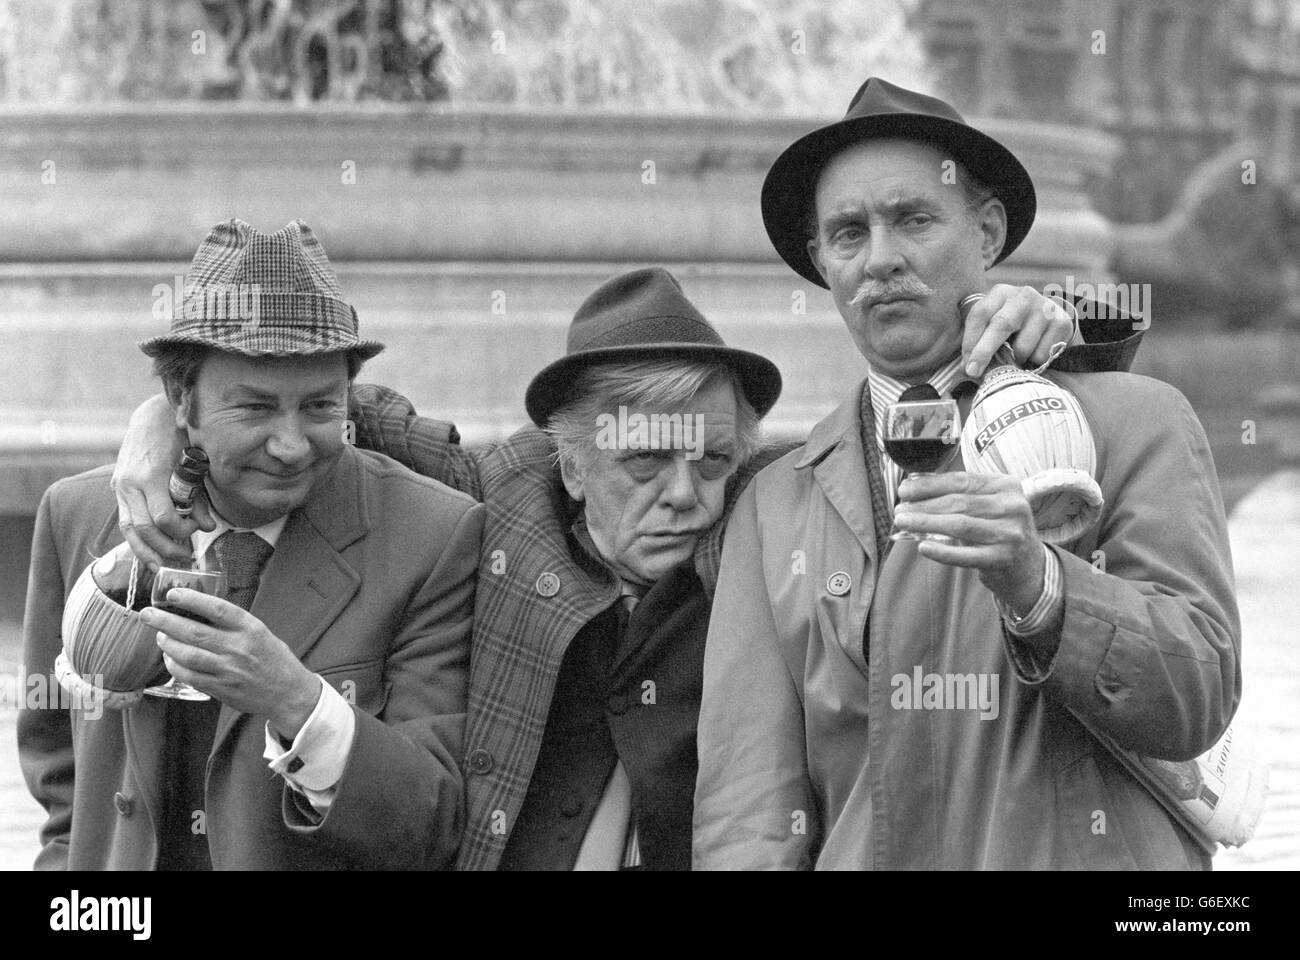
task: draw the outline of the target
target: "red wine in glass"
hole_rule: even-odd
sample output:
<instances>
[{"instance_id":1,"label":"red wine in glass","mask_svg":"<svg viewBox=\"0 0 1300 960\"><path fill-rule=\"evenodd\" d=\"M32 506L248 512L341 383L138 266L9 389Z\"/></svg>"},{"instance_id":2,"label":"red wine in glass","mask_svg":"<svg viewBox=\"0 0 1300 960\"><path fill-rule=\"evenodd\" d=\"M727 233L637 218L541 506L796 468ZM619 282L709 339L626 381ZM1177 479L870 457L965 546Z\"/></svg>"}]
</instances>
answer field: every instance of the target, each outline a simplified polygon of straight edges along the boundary
<instances>
[{"instance_id":1,"label":"red wine in glass","mask_svg":"<svg viewBox=\"0 0 1300 960\"><path fill-rule=\"evenodd\" d=\"M168 592L174 587L183 587L210 595L224 598L228 593L226 577L221 571L208 572L164 567L157 570L151 593L151 606L207 625L211 622L167 601ZM211 699L208 695L171 676L166 683L146 688L145 693L154 696L172 699L199 701Z\"/></svg>"},{"instance_id":2,"label":"red wine in glass","mask_svg":"<svg viewBox=\"0 0 1300 960\"><path fill-rule=\"evenodd\" d=\"M946 462L953 452L953 445L951 441L931 438L899 438L885 440L886 453L909 474L922 473L934 473Z\"/></svg>"},{"instance_id":3,"label":"red wine in glass","mask_svg":"<svg viewBox=\"0 0 1300 960\"><path fill-rule=\"evenodd\" d=\"M956 451L959 438L959 412L956 400L940 398L930 385L920 385L905 392L902 400L887 407L884 426L884 445L887 455L910 475L932 474L940 470ZM938 534L918 534L900 530L895 522L890 540L932 540L951 543L951 538ZM925 399L911 399L914 397L933 397Z\"/></svg>"}]
</instances>

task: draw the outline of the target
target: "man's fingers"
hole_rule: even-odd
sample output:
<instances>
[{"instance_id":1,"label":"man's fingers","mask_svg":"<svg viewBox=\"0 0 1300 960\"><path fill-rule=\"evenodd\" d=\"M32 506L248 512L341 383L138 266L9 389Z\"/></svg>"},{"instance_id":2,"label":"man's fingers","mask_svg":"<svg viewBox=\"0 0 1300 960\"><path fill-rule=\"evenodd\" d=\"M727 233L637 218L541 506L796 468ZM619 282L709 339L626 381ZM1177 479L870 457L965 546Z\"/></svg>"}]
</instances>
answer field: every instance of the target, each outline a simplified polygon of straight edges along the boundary
<instances>
[{"instance_id":1,"label":"man's fingers","mask_svg":"<svg viewBox=\"0 0 1300 960\"><path fill-rule=\"evenodd\" d=\"M975 352L988 325L990 319L1001 304L1003 298L991 299L990 295L986 295L983 299L975 303L970 309L966 316L963 329L962 355L965 362L964 369L969 376L979 376L983 371L983 366L973 373L970 364L981 362ZM988 357L984 357L983 364L987 364Z\"/></svg>"},{"instance_id":2,"label":"man's fingers","mask_svg":"<svg viewBox=\"0 0 1300 960\"><path fill-rule=\"evenodd\" d=\"M918 542L918 553L927 558L948 565L971 568L984 569L1005 565L1006 561L1005 551L999 547L984 545L977 546L946 544L929 540Z\"/></svg>"},{"instance_id":3,"label":"man's fingers","mask_svg":"<svg viewBox=\"0 0 1300 960\"><path fill-rule=\"evenodd\" d=\"M1008 490L1021 490L1020 482L1003 474L984 474L965 471L949 471L944 473L921 476L909 476L899 485L899 502L919 501L951 494L984 493Z\"/></svg>"},{"instance_id":4,"label":"man's fingers","mask_svg":"<svg viewBox=\"0 0 1300 960\"><path fill-rule=\"evenodd\" d=\"M134 555L144 563L151 566L163 565L163 558L141 535L137 524L143 521L148 522L148 512L144 496L137 490L113 486L118 505L119 527Z\"/></svg>"},{"instance_id":5,"label":"man's fingers","mask_svg":"<svg viewBox=\"0 0 1300 960\"><path fill-rule=\"evenodd\" d=\"M175 506L166 490L148 489L145 494L149 520L167 536L177 541L188 541L191 534L197 529L197 525L191 520L180 516L176 511Z\"/></svg>"},{"instance_id":6,"label":"man's fingers","mask_svg":"<svg viewBox=\"0 0 1300 960\"><path fill-rule=\"evenodd\" d=\"M1036 366L1044 364L1050 359L1052 348L1058 343L1070 343L1075 325L1068 312L1061 305L1046 297L1039 297L1039 314L1041 321L1034 324L1034 335L1032 339L1025 336L1029 326L1018 336L1013 344L1013 349L1022 364Z\"/></svg>"},{"instance_id":7,"label":"man's fingers","mask_svg":"<svg viewBox=\"0 0 1300 960\"><path fill-rule=\"evenodd\" d=\"M119 524L125 540L134 556L149 568L153 569L167 565L167 561L147 544L135 529L126 524Z\"/></svg>"},{"instance_id":8,"label":"man's fingers","mask_svg":"<svg viewBox=\"0 0 1300 960\"><path fill-rule=\"evenodd\" d=\"M217 654L198 646L186 643L161 630L157 635L156 642L169 666L173 675L179 680L193 683L187 677L181 676L171 667L175 664L192 674L201 674L211 677L220 670L220 659Z\"/></svg>"},{"instance_id":9,"label":"man's fingers","mask_svg":"<svg viewBox=\"0 0 1300 960\"><path fill-rule=\"evenodd\" d=\"M1009 343L1017 361L1022 366L1045 361L1050 347L1050 323L1040 310L1034 309L1018 333L1011 335Z\"/></svg>"},{"instance_id":10,"label":"man's fingers","mask_svg":"<svg viewBox=\"0 0 1300 960\"><path fill-rule=\"evenodd\" d=\"M140 490L120 485L113 486L117 503L120 526L136 525L151 522L146 498Z\"/></svg>"},{"instance_id":11,"label":"man's fingers","mask_svg":"<svg viewBox=\"0 0 1300 960\"><path fill-rule=\"evenodd\" d=\"M180 615L154 607L148 607L140 612L140 618L147 626L165 634L169 637L186 644L202 648L212 645L216 634L211 627Z\"/></svg>"},{"instance_id":12,"label":"man's fingers","mask_svg":"<svg viewBox=\"0 0 1300 960\"><path fill-rule=\"evenodd\" d=\"M184 587L174 587L168 591L167 598L168 602L205 619L214 627L226 629L238 629L243 627L252 616L240 607L222 598Z\"/></svg>"},{"instance_id":13,"label":"man's fingers","mask_svg":"<svg viewBox=\"0 0 1300 960\"><path fill-rule=\"evenodd\" d=\"M188 540L181 542L176 541L167 536L155 526L150 523L145 525L121 526L125 538L132 549L143 562L160 566L175 566L188 565L192 559L192 548Z\"/></svg>"},{"instance_id":14,"label":"man's fingers","mask_svg":"<svg viewBox=\"0 0 1300 960\"><path fill-rule=\"evenodd\" d=\"M954 493L918 501L901 501L897 512L923 516L938 516L955 515L992 520L1015 516L1023 503L1026 517L1030 514L1022 496L1016 497L1009 491L1005 493L977 494Z\"/></svg>"},{"instance_id":15,"label":"man's fingers","mask_svg":"<svg viewBox=\"0 0 1300 960\"><path fill-rule=\"evenodd\" d=\"M210 696L215 696L212 692L215 688L214 682L216 678L209 674L192 669L168 653L164 651L163 655L164 663L168 671L175 680L185 683Z\"/></svg>"}]
</instances>

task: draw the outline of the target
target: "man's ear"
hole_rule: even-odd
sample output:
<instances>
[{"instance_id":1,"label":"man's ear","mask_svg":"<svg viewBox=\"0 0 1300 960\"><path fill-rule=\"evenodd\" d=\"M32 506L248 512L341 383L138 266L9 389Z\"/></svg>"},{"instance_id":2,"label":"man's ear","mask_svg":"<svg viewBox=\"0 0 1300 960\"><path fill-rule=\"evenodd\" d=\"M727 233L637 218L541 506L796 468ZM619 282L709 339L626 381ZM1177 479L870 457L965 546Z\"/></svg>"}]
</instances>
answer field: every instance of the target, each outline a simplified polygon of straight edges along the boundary
<instances>
[{"instance_id":1,"label":"man's ear","mask_svg":"<svg viewBox=\"0 0 1300 960\"><path fill-rule=\"evenodd\" d=\"M185 389L174 383L164 383L164 394L167 401L172 408L177 429L184 431L188 426L190 405L194 400L194 389Z\"/></svg>"},{"instance_id":2,"label":"man's ear","mask_svg":"<svg viewBox=\"0 0 1300 960\"><path fill-rule=\"evenodd\" d=\"M985 269L990 269L1005 244L1007 232L1007 220L1005 207L999 199L993 197L983 203L978 218L978 224L981 234L981 255Z\"/></svg>"},{"instance_id":3,"label":"man's ear","mask_svg":"<svg viewBox=\"0 0 1300 960\"><path fill-rule=\"evenodd\" d=\"M559 463L562 481L570 497L577 502L584 502L584 489L581 469L576 463L566 457L561 457Z\"/></svg>"},{"instance_id":4,"label":"man's ear","mask_svg":"<svg viewBox=\"0 0 1300 960\"><path fill-rule=\"evenodd\" d=\"M814 236L807 241L807 251L809 258L817 272L821 276L824 281L828 282L825 270L820 259L820 244L818 238Z\"/></svg>"}]
</instances>

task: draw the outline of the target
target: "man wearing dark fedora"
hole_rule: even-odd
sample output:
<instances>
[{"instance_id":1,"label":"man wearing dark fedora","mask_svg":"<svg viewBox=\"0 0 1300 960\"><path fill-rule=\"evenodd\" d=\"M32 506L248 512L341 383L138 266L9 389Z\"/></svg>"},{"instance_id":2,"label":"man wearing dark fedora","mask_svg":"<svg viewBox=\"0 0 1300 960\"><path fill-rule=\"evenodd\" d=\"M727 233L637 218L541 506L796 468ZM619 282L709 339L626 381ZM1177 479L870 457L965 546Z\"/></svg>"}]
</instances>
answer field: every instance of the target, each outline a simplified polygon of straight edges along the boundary
<instances>
[{"instance_id":1,"label":"man wearing dark fedora","mask_svg":"<svg viewBox=\"0 0 1300 960\"><path fill-rule=\"evenodd\" d=\"M754 456L758 421L777 398L781 378L765 358L727 347L667 270L651 267L613 277L585 300L569 328L566 354L535 376L524 399L532 424L470 462L448 425L423 419L389 391L358 388L357 440L474 493L488 505L476 607L465 761L468 821L458 865L463 869L688 869L703 644L726 506L771 451ZM1040 340L1068 337L1068 321L1044 323L1040 299L1010 309L1018 323L1037 324ZM130 476L148 446L170 447L162 432L147 443L128 441L123 450ZM147 497L146 489L122 479L119 497Z\"/></svg>"},{"instance_id":2,"label":"man wearing dark fedora","mask_svg":"<svg viewBox=\"0 0 1300 960\"><path fill-rule=\"evenodd\" d=\"M324 249L300 220L269 236L236 219L212 227L195 256L169 332L140 344L161 377L174 428L208 455L208 529L195 531L189 544L196 567L224 572L230 588L225 598L172 589L167 612L150 606L140 618L156 632L167 671L211 699L193 700L148 696L94 718L81 709L28 709L19 714L19 754L30 789L49 813L36 866L51 869L430 869L451 865L463 827L462 742L474 583L484 510L472 498L343 441L348 387L363 362L383 348L358 336L356 313L342 297ZM50 673L61 649L62 611L68 592L89 560L123 543L108 467L56 482L44 496L37 518L24 629L26 662L34 672Z\"/></svg>"},{"instance_id":3,"label":"man wearing dark fedora","mask_svg":"<svg viewBox=\"0 0 1300 960\"><path fill-rule=\"evenodd\" d=\"M883 451L881 413L909 387L925 384L968 410L973 386L962 362L958 303L985 288L985 271L1009 256L1030 230L1035 211L1033 182L1009 150L969 125L947 103L871 78L857 92L844 119L796 140L773 164L763 188L764 223L779 254L798 274L828 289L867 366L866 376L801 446L756 475L731 512L706 649L694 826L693 865L705 869L1181 869L1209 867L1209 853L1128 773L1091 729L1126 751L1183 761L1206 750L1226 728L1240 698L1240 635L1223 507L1206 437L1183 395L1163 383L1117 371L1080 376L1065 356L1045 376L1075 396L1091 426L1103 506L1099 522L1071 542L1048 545L1040 538L1019 479L965 472L955 459L939 474L906 479ZM890 541L891 520L903 531L952 539Z\"/></svg>"}]
</instances>

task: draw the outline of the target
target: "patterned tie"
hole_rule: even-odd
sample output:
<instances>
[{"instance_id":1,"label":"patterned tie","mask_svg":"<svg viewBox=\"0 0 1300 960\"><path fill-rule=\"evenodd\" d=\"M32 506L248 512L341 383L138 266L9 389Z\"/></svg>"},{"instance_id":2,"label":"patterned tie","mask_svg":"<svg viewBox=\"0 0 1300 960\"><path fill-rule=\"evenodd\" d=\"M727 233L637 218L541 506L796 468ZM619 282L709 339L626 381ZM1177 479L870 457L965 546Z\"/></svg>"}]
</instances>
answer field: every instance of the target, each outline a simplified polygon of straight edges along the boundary
<instances>
[{"instance_id":1,"label":"patterned tie","mask_svg":"<svg viewBox=\"0 0 1300 960\"><path fill-rule=\"evenodd\" d=\"M257 534L250 531L239 531L229 530L218 537L213 546L220 567L226 576L228 588L227 600L246 610L250 609L258 588L261 568L270 556L274 548Z\"/></svg>"},{"instance_id":2,"label":"patterned tie","mask_svg":"<svg viewBox=\"0 0 1300 960\"><path fill-rule=\"evenodd\" d=\"M889 534L892 523L892 513L886 493L886 481L884 477L876 440L875 417L869 383L864 381L860 403L860 426L872 513L873 526L881 565L891 543Z\"/></svg>"}]
</instances>

